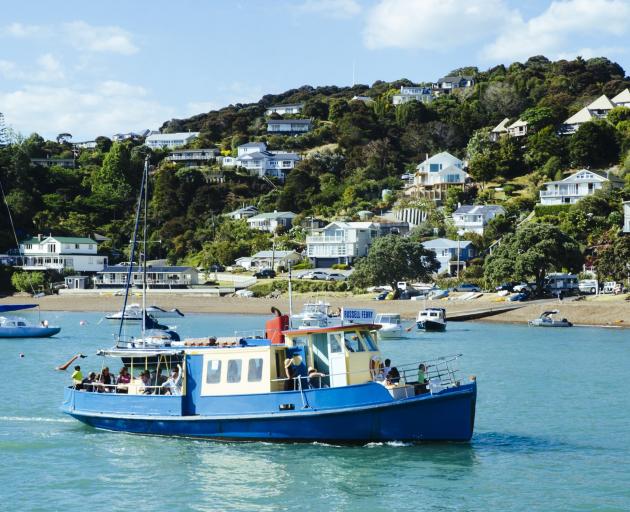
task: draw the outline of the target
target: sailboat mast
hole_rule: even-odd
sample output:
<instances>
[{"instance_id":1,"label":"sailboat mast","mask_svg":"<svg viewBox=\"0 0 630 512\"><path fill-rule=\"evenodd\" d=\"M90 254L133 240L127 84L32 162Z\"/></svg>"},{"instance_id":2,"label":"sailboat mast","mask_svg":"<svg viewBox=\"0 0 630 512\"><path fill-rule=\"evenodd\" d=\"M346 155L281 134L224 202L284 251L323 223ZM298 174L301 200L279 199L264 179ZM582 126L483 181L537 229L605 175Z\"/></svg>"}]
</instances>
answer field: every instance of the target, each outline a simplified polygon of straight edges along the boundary
<instances>
[{"instance_id":1,"label":"sailboat mast","mask_svg":"<svg viewBox=\"0 0 630 512\"><path fill-rule=\"evenodd\" d=\"M147 278L147 235L148 213L148 172L149 158L148 154L145 158L144 173L144 216L143 239L143 276L142 299L142 339L145 339L146 323L146 314Z\"/></svg>"}]
</instances>

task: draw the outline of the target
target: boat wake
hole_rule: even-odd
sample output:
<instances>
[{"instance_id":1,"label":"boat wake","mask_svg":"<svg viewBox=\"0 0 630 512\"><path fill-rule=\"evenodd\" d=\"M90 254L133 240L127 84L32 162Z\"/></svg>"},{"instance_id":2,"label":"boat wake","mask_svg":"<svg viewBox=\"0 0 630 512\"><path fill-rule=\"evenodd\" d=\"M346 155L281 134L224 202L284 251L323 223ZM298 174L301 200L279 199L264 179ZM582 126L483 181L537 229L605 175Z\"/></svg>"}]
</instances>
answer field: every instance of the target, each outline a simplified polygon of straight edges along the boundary
<instances>
[{"instance_id":1,"label":"boat wake","mask_svg":"<svg viewBox=\"0 0 630 512\"><path fill-rule=\"evenodd\" d=\"M33 417L9 416L0 416L0 422L33 422L42 423L40 422L49 423L73 423L73 419L59 418Z\"/></svg>"}]
</instances>

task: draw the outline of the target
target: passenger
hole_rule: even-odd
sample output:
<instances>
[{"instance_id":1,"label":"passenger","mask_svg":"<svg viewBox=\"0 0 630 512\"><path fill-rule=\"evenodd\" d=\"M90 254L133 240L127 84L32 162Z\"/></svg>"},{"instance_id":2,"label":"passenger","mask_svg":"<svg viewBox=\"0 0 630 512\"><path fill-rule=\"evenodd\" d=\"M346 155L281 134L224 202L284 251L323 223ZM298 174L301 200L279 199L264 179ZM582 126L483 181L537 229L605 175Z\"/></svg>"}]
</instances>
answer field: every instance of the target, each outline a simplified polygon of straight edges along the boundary
<instances>
[{"instance_id":1,"label":"passenger","mask_svg":"<svg viewBox=\"0 0 630 512\"><path fill-rule=\"evenodd\" d=\"M99 379L99 383L101 384L98 388L98 392L114 392L115 390L113 386L113 379L108 367L104 367L101 374Z\"/></svg>"},{"instance_id":2,"label":"passenger","mask_svg":"<svg viewBox=\"0 0 630 512\"><path fill-rule=\"evenodd\" d=\"M291 391L295 390L296 382L295 378L297 377L297 372L294 366L291 358L287 358L284 362L285 374L286 379L284 383L284 391Z\"/></svg>"},{"instance_id":3,"label":"passenger","mask_svg":"<svg viewBox=\"0 0 630 512\"><path fill-rule=\"evenodd\" d=\"M399 383L400 381L400 376L399 372L396 367L392 367L388 374L387 379L387 384L390 385L395 385Z\"/></svg>"},{"instance_id":4,"label":"passenger","mask_svg":"<svg viewBox=\"0 0 630 512\"><path fill-rule=\"evenodd\" d=\"M325 375L319 372L313 367L308 367L308 384L310 389L318 389L324 387L322 383L322 379Z\"/></svg>"},{"instance_id":5,"label":"passenger","mask_svg":"<svg viewBox=\"0 0 630 512\"><path fill-rule=\"evenodd\" d=\"M97 381L97 376L95 372L90 372L87 378L84 378L81 383L82 389L88 392L94 392Z\"/></svg>"},{"instance_id":6,"label":"passenger","mask_svg":"<svg viewBox=\"0 0 630 512\"><path fill-rule=\"evenodd\" d=\"M74 389L80 390L82 387L83 376L79 365L78 365L74 367L74 371L71 376L73 383Z\"/></svg>"},{"instance_id":7,"label":"passenger","mask_svg":"<svg viewBox=\"0 0 630 512\"><path fill-rule=\"evenodd\" d=\"M171 375L167 381L161 386L165 390L165 394L178 395L182 395L182 370L181 365L178 364L177 368L173 368Z\"/></svg>"},{"instance_id":8,"label":"passenger","mask_svg":"<svg viewBox=\"0 0 630 512\"><path fill-rule=\"evenodd\" d=\"M153 392L152 388L151 387L151 382L150 373L147 369L140 374L141 383L140 392L142 394L152 394Z\"/></svg>"},{"instance_id":9,"label":"passenger","mask_svg":"<svg viewBox=\"0 0 630 512\"><path fill-rule=\"evenodd\" d=\"M129 374L126 366L123 366L120 371L118 376L117 383L116 391L119 393L128 393L128 386L131 381L131 378Z\"/></svg>"},{"instance_id":10,"label":"passenger","mask_svg":"<svg viewBox=\"0 0 630 512\"><path fill-rule=\"evenodd\" d=\"M152 380L155 384L155 385L160 387L160 394L164 394L164 390L165 391L162 387L164 383L168 380L168 378L162 374L163 369L162 368L158 368Z\"/></svg>"},{"instance_id":11,"label":"passenger","mask_svg":"<svg viewBox=\"0 0 630 512\"><path fill-rule=\"evenodd\" d=\"M386 359L384 360L383 375L386 380L391 370L391 361L390 359Z\"/></svg>"},{"instance_id":12,"label":"passenger","mask_svg":"<svg viewBox=\"0 0 630 512\"><path fill-rule=\"evenodd\" d=\"M418 383L416 386L416 394L423 394L428 392L427 384L428 384L427 372L428 366L422 363L418 366Z\"/></svg>"}]
</instances>

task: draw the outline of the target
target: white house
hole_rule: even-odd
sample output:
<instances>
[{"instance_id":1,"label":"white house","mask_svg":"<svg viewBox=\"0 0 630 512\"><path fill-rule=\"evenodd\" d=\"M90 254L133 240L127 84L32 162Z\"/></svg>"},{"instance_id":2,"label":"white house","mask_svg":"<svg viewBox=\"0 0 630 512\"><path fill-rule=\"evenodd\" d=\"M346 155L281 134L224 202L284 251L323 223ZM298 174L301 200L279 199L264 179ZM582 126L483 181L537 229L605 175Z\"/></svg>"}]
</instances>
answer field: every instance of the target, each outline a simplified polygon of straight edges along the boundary
<instances>
[{"instance_id":1,"label":"white house","mask_svg":"<svg viewBox=\"0 0 630 512\"><path fill-rule=\"evenodd\" d=\"M304 103L294 103L296 104L291 104L275 105L268 107L265 113L266 116L269 116L274 113L281 115L290 114L299 114L304 107Z\"/></svg>"},{"instance_id":2,"label":"white house","mask_svg":"<svg viewBox=\"0 0 630 512\"><path fill-rule=\"evenodd\" d=\"M351 264L356 258L366 256L373 239L378 236L378 225L371 222L341 222L335 221L306 237L307 255L315 267L328 267L338 263L345 264Z\"/></svg>"},{"instance_id":3,"label":"white house","mask_svg":"<svg viewBox=\"0 0 630 512\"><path fill-rule=\"evenodd\" d=\"M267 133L290 134L297 134L309 132L312 128L312 121L309 119L287 119L275 120L271 119L267 121Z\"/></svg>"},{"instance_id":4,"label":"white house","mask_svg":"<svg viewBox=\"0 0 630 512\"><path fill-rule=\"evenodd\" d=\"M251 229L266 231L273 233L280 227L283 227L287 229L291 228L293 224L293 220L297 215L292 212L283 212L273 211L275 212L262 213L249 217L247 221Z\"/></svg>"},{"instance_id":5,"label":"white house","mask_svg":"<svg viewBox=\"0 0 630 512\"><path fill-rule=\"evenodd\" d=\"M465 88L469 88L473 86L475 82L473 76L445 76L447 77L440 78L434 86L440 93L447 94L455 90Z\"/></svg>"},{"instance_id":6,"label":"white house","mask_svg":"<svg viewBox=\"0 0 630 512\"><path fill-rule=\"evenodd\" d=\"M418 165L413 179L413 183L405 190L405 195L420 196L439 202L445 199L449 187L456 186L463 188L465 184L469 179L469 175L464 170L464 162L447 152L441 152L427 159Z\"/></svg>"},{"instance_id":7,"label":"white house","mask_svg":"<svg viewBox=\"0 0 630 512\"><path fill-rule=\"evenodd\" d=\"M572 134L576 132L581 125L594 119L604 119L613 108L620 106L630 107L630 90L626 89L617 95L611 100L604 94L569 118L564 122L560 130L561 134Z\"/></svg>"},{"instance_id":8,"label":"white house","mask_svg":"<svg viewBox=\"0 0 630 512\"><path fill-rule=\"evenodd\" d=\"M158 133L149 135L145 140L145 145L153 149L166 148L173 149L188 144L199 135L199 132L181 132L179 133L174 133L164 134Z\"/></svg>"},{"instance_id":9,"label":"white house","mask_svg":"<svg viewBox=\"0 0 630 512\"><path fill-rule=\"evenodd\" d=\"M437 274L447 272L452 275L457 274L458 266L460 270L465 268L468 261L475 257L475 249L471 241L465 240L452 240L444 238L439 238L421 243L425 249L433 251L436 255L436 258L440 265Z\"/></svg>"},{"instance_id":10,"label":"white house","mask_svg":"<svg viewBox=\"0 0 630 512\"><path fill-rule=\"evenodd\" d=\"M30 160L33 165L37 165L49 168L55 166L59 166L65 168L75 168L75 159L73 158L61 159L63 158L31 158Z\"/></svg>"},{"instance_id":11,"label":"white house","mask_svg":"<svg viewBox=\"0 0 630 512\"><path fill-rule=\"evenodd\" d=\"M214 162L219 154L219 150L216 148L211 148L207 149L191 149L172 151L167 158L167 160L176 163L182 164L187 167L196 167L210 164Z\"/></svg>"},{"instance_id":12,"label":"white house","mask_svg":"<svg viewBox=\"0 0 630 512\"><path fill-rule=\"evenodd\" d=\"M23 256L23 269L44 271L49 270L61 271L72 269L77 272L96 272L102 270L108 263L107 257L97 255L97 242L90 238L78 237L45 236L39 235L38 236L21 242L20 249Z\"/></svg>"},{"instance_id":13,"label":"white house","mask_svg":"<svg viewBox=\"0 0 630 512\"><path fill-rule=\"evenodd\" d=\"M504 118L500 123L491 130L489 138L494 142L498 142L502 136L508 135L509 118Z\"/></svg>"},{"instance_id":14,"label":"white house","mask_svg":"<svg viewBox=\"0 0 630 512\"><path fill-rule=\"evenodd\" d=\"M301 261L302 257L300 254L294 251L282 250L267 250L263 251L260 251L252 256L239 258L235 260L235 265L240 266L246 269L261 269L268 268L276 270L280 267L288 268L290 264L291 266Z\"/></svg>"},{"instance_id":15,"label":"white house","mask_svg":"<svg viewBox=\"0 0 630 512\"><path fill-rule=\"evenodd\" d=\"M505 215L505 209L498 205L462 205L452 215L454 224L457 229L466 232L471 232L483 235L484 229L490 220L499 215Z\"/></svg>"},{"instance_id":16,"label":"white house","mask_svg":"<svg viewBox=\"0 0 630 512\"><path fill-rule=\"evenodd\" d=\"M519 137L527 135L528 123L519 118L518 120L508 126L507 127L508 135L512 137Z\"/></svg>"},{"instance_id":17,"label":"white house","mask_svg":"<svg viewBox=\"0 0 630 512\"><path fill-rule=\"evenodd\" d=\"M236 165L247 170L252 175L260 177L267 176L275 177L283 181L287 174L294 168L296 164L301 158L295 153L284 152L276 151L272 152L265 149L264 151L246 153L236 158Z\"/></svg>"},{"instance_id":18,"label":"white house","mask_svg":"<svg viewBox=\"0 0 630 512\"><path fill-rule=\"evenodd\" d=\"M625 201L624 203L623 201L624 219L624 225L623 232L626 233L630 233L630 201Z\"/></svg>"},{"instance_id":19,"label":"white house","mask_svg":"<svg viewBox=\"0 0 630 512\"><path fill-rule=\"evenodd\" d=\"M247 219L252 217L258 214L259 212L258 208L250 205L251 206L245 206L228 213L224 215L234 220Z\"/></svg>"},{"instance_id":20,"label":"white house","mask_svg":"<svg viewBox=\"0 0 630 512\"><path fill-rule=\"evenodd\" d=\"M414 86L411 87L407 86L401 86L400 93L393 96L392 99L393 105L398 105L412 101L417 101L425 103L431 102L434 98L432 89L430 87Z\"/></svg>"},{"instance_id":21,"label":"white house","mask_svg":"<svg viewBox=\"0 0 630 512\"><path fill-rule=\"evenodd\" d=\"M192 285L199 284L198 271L193 267L177 266L147 265L147 284L149 288L186 288ZM93 280L96 288L120 288L126 285L130 269L129 265L119 264L117 265L107 266L98 272ZM134 265L131 269L131 277L130 282L131 286L142 287L143 279L143 267Z\"/></svg>"},{"instance_id":22,"label":"white house","mask_svg":"<svg viewBox=\"0 0 630 512\"><path fill-rule=\"evenodd\" d=\"M237 157L243 156L247 154L251 154L266 151L267 149L266 143L262 142L249 142L238 146L237 151Z\"/></svg>"},{"instance_id":23,"label":"white house","mask_svg":"<svg viewBox=\"0 0 630 512\"><path fill-rule=\"evenodd\" d=\"M545 188L540 191L540 204L545 205L573 204L585 197L591 195L597 190L601 189L604 184L610 182L612 186L618 188L623 186L623 181L615 175L609 173L605 176L590 170L583 169L560 181L554 181L545 183Z\"/></svg>"}]
</instances>

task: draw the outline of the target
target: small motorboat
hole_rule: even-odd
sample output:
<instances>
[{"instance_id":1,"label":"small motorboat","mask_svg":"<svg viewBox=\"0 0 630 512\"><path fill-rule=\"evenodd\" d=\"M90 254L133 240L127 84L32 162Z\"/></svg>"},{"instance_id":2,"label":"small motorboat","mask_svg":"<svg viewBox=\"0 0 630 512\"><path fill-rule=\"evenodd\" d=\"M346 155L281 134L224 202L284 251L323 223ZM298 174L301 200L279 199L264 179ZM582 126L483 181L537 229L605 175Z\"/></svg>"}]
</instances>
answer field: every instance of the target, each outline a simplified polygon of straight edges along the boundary
<instances>
[{"instance_id":1,"label":"small motorboat","mask_svg":"<svg viewBox=\"0 0 630 512\"><path fill-rule=\"evenodd\" d=\"M420 311L417 318L416 323L418 329L429 331L445 331L446 327L446 312L445 308L430 307Z\"/></svg>"},{"instance_id":2,"label":"small motorboat","mask_svg":"<svg viewBox=\"0 0 630 512\"><path fill-rule=\"evenodd\" d=\"M175 308L168 310L163 309L154 305L145 307L147 314L154 318L171 318L182 317L185 315ZM142 308L139 304L133 303L135 304L129 304L125 309L124 316L124 320L131 321L141 321L143 316L142 312ZM123 316L123 312L122 310L118 312L110 314L105 317L109 320L120 320Z\"/></svg>"},{"instance_id":3,"label":"small motorboat","mask_svg":"<svg viewBox=\"0 0 630 512\"><path fill-rule=\"evenodd\" d=\"M396 313L385 313L377 315L374 323L382 327L378 331L378 337L383 338L399 338L404 337L404 330L401 321L400 315Z\"/></svg>"},{"instance_id":4,"label":"small motorboat","mask_svg":"<svg viewBox=\"0 0 630 512\"><path fill-rule=\"evenodd\" d=\"M0 316L0 338L37 338L50 337L60 332L61 328L54 326L49 326L47 321L43 321L40 326L29 323L25 318L9 316L11 317Z\"/></svg>"},{"instance_id":5,"label":"small motorboat","mask_svg":"<svg viewBox=\"0 0 630 512\"><path fill-rule=\"evenodd\" d=\"M558 314L559 310L551 310L544 312L537 318L528 322L529 326L548 327L571 327L574 325L565 318L559 319L554 318L554 314Z\"/></svg>"},{"instance_id":6,"label":"small motorboat","mask_svg":"<svg viewBox=\"0 0 630 512\"><path fill-rule=\"evenodd\" d=\"M292 323L297 325L298 328L315 327L325 327L341 324L341 315L339 311L332 312L330 305L331 304L321 301L310 303L305 303L301 312L292 316Z\"/></svg>"}]
</instances>

